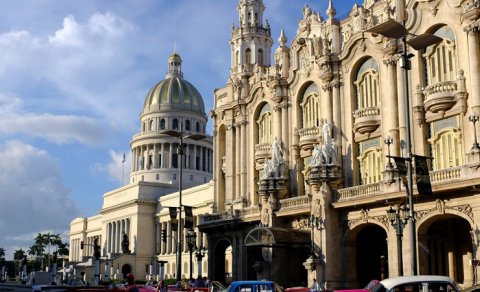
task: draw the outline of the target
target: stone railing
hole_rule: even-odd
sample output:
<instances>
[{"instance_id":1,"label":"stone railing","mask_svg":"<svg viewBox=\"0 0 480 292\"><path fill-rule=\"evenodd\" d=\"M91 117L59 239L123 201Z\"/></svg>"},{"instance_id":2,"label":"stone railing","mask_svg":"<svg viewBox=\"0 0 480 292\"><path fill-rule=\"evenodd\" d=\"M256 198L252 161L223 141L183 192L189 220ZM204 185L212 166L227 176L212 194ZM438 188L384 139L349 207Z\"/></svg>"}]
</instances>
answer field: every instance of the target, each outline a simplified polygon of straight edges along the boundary
<instances>
[{"instance_id":1,"label":"stone railing","mask_svg":"<svg viewBox=\"0 0 480 292\"><path fill-rule=\"evenodd\" d=\"M259 151L263 152L265 151L266 152L270 152L271 148L271 143L260 143L262 144L257 144L254 146L255 152L261 152Z\"/></svg>"},{"instance_id":2,"label":"stone railing","mask_svg":"<svg viewBox=\"0 0 480 292\"><path fill-rule=\"evenodd\" d=\"M309 205L310 201L309 202L309 197L305 195L306 196L304 196L289 198L281 200L280 201L282 208L282 209L289 208L296 208L302 206Z\"/></svg>"},{"instance_id":3,"label":"stone railing","mask_svg":"<svg viewBox=\"0 0 480 292\"><path fill-rule=\"evenodd\" d=\"M357 109L354 113L353 115L355 119L367 117L372 117L379 116L380 114L380 107L367 107L365 108Z\"/></svg>"},{"instance_id":4,"label":"stone railing","mask_svg":"<svg viewBox=\"0 0 480 292\"><path fill-rule=\"evenodd\" d=\"M320 135L320 127L318 127L314 126L316 127L303 128L298 130L298 133L301 140L302 137L309 136L316 136Z\"/></svg>"},{"instance_id":5,"label":"stone railing","mask_svg":"<svg viewBox=\"0 0 480 292\"><path fill-rule=\"evenodd\" d=\"M457 82L455 81L444 81L446 82L442 82L427 86L424 90L424 95L425 93L426 98L431 95L439 93L453 92L452 93L457 91Z\"/></svg>"},{"instance_id":6,"label":"stone railing","mask_svg":"<svg viewBox=\"0 0 480 292\"><path fill-rule=\"evenodd\" d=\"M364 185L347 188L341 189L338 190L338 197L337 201L356 199L357 199L370 196L375 195L380 193L380 189L381 183L374 183L372 184Z\"/></svg>"},{"instance_id":7,"label":"stone railing","mask_svg":"<svg viewBox=\"0 0 480 292\"><path fill-rule=\"evenodd\" d=\"M460 179L461 178L462 168L464 167L456 167L454 168L444 169L430 172L430 179L432 184L434 183L438 183L451 180Z\"/></svg>"}]
</instances>

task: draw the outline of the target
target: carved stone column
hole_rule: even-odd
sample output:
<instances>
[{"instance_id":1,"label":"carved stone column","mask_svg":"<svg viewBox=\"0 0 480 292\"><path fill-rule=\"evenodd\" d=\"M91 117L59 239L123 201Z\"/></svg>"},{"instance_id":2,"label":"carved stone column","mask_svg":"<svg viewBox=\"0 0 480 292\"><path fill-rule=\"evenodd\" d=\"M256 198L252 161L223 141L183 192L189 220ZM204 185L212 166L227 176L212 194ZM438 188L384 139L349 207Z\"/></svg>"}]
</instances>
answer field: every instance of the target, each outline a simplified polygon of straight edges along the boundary
<instances>
[{"instance_id":1,"label":"carved stone column","mask_svg":"<svg viewBox=\"0 0 480 292\"><path fill-rule=\"evenodd\" d=\"M468 62L470 66L470 84L471 88L469 97L472 98L471 107L477 114L480 113L480 61L478 57L480 49L479 41L479 37L478 33L480 29L480 20L476 20L470 24L465 27L464 30L467 34L468 44L468 50L469 54L468 58ZM475 8L471 10L478 9L479 8Z\"/></svg>"}]
</instances>

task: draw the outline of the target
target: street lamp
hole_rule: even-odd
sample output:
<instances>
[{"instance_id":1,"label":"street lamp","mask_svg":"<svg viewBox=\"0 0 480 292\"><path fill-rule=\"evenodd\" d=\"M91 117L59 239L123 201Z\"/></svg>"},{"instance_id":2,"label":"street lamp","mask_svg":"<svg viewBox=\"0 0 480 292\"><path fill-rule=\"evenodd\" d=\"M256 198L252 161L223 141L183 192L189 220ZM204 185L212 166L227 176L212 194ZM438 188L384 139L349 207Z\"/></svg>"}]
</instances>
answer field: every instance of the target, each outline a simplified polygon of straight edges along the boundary
<instances>
[{"instance_id":1,"label":"street lamp","mask_svg":"<svg viewBox=\"0 0 480 292\"><path fill-rule=\"evenodd\" d=\"M314 229L321 230L323 230L324 224L323 218L321 217L316 216L312 214L309 218L308 216L308 225L311 229L311 256L315 257L314 246Z\"/></svg>"},{"instance_id":2,"label":"street lamp","mask_svg":"<svg viewBox=\"0 0 480 292\"><path fill-rule=\"evenodd\" d=\"M395 211L390 205L390 210L387 210L387 215L388 219L393 227L394 227L396 231L397 241L397 248L398 266L398 270L399 276L403 276L403 261L402 248L402 244L403 228L407 225L408 221L408 207L405 206L401 207L398 204Z\"/></svg>"},{"instance_id":3,"label":"street lamp","mask_svg":"<svg viewBox=\"0 0 480 292\"><path fill-rule=\"evenodd\" d=\"M436 36L431 34L414 35L407 40L408 31L405 27L405 22L404 15L406 14L404 10L398 11L403 25L395 20L390 19L365 31L385 36L384 37L396 39L402 39L403 47L401 54L400 65L404 72L404 98L405 110L406 136L406 147L408 157L404 158L407 162L407 174L408 178L407 189L408 206L409 212L408 218L410 221L410 240L411 262L411 267L412 275L417 275L417 254L416 231L414 214L413 191L413 174L412 157L413 157L411 141L410 110L409 89L409 83L408 72L411 68L410 59L415 55L408 52L407 44L416 50L420 50L441 42L442 38Z\"/></svg>"},{"instance_id":4,"label":"street lamp","mask_svg":"<svg viewBox=\"0 0 480 292\"><path fill-rule=\"evenodd\" d=\"M174 130L170 130L162 131L161 133L169 136L174 137L179 139L178 152L179 157L180 155L179 178L179 206L178 208L179 212L178 231L175 237L177 243L176 258L176 278L177 282L181 280L181 258L183 238L182 208L182 185L183 179L182 175L184 159L183 158L184 153L183 144L184 139L190 139L198 141L207 137L202 134L193 134L189 132L183 132L183 126L181 123L180 127L180 131Z\"/></svg>"},{"instance_id":5,"label":"street lamp","mask_svg":"<svg viewBox=\"0 0 480 292\"><path fill-rule=\"evenodd\" d=\"M192 273L192 255L194 248L196 245L196 233L192 231L191 231L187 234L186 238L189 250L190 260L190 280L193 278Z\"/></svg>"},{"instance_id":6,"label":"street lamp","mask_svg":"<svg viewBox=\"0 0 480 292\"><path fill-rule=\"evenodd\" d=\"M480 149L480 146L477 141L477 137L475 124L479 121L479 117L476 113L472 113L469 117L469 121L473 123L474 138L474 142L472 147L472 151Z\"/></svg>"},{"instance_id":7,"label":"street lamp","mask_svg":"<svg viewBox=\"0 0 480 292\"><path fill-rule=\"evenodd\" d=\"M202 246L198 247L200 248L196 248L195 253L195 254L197 258L197 264L198 276L202 276L202 260L204 257L206 253L206 248Z\"/></svg>"},{"instance_id":8,"label":"street lamp","mask_svg":"<svg viewBox=\"0 0 480 292\"><path fill-rule=\"evenodd\" d=\"M387 146L388 150L388 168L391 169L393 168L393 166L391 162L390 147L391 144L393 144L393 137L392 139L389 135L384 141L384 142Z\"/></svg>"}]
</instances>

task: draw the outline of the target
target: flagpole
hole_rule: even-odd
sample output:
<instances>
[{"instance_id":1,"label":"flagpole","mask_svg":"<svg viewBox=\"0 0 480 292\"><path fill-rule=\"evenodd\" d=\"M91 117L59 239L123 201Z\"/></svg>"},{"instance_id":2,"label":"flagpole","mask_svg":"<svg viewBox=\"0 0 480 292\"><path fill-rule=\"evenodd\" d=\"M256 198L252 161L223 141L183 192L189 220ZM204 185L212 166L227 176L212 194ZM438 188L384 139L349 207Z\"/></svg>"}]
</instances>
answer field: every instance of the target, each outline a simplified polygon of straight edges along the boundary
<instances>
[{"instance_id":1,"label":"flagpole","mask_svg":"<svg viewBox=\"0 0 480 292\"><path fill-rule=\"evenodd\" d=\"M126 160L125 153L123 154L122 165L122 186L124 186L124 165Z\"/></svg>"}]
</instances>

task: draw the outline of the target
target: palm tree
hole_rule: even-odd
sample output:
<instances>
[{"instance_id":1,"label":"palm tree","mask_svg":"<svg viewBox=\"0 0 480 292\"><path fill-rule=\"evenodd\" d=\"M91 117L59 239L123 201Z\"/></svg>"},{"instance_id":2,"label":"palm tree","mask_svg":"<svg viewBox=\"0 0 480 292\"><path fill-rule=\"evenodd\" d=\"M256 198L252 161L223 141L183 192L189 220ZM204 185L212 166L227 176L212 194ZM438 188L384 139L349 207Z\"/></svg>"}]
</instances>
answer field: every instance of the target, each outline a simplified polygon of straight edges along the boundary
<instances>
[{"instance_id":1,"label":"palm tree","mask_svg":"<svg viewBox=\"0 0 480 292\"><path fill-rule=\"evenodd\" d=\"M37 256L40 256L41 260L41 269L44 270L44 256L45 248L48 243L44 243L46 242L46 238L45 234L40 233L39 232L35 238L35 244L37 247Z\"/></svg>"},{"instance_id":2,"label":"palm tree","mask_svg":"<svg viewBox=\"0 0 480 292\"><path fill-rule=\"evenodd\" d=\"M20 264L23 259L24 259L25 255L25 251L23 249L19 249L14 251L14 259L16 267L16 270L19 270L20 268Z\"/></svg>"},{"instance_id":3,"label":"palm tree","mask_svg":"<svg viewBox=\"0 0 480 292\"><path fill-rule=\"evenodd\" d=\"M4 258L5 256L5 249L0 247L0 258Z\"/></svg>"},{"instance_id":4,"label":"palm tree","mask_svg":"<svg viewBox=\"0 0 480 292\"><path fill-rule=\"evenodd\" d=\"M70 244L66 243L62 243L58 245L58 254L61 256L68 256L69 254L69 250L68 245Z\"/></svg>"}]
</instances>

